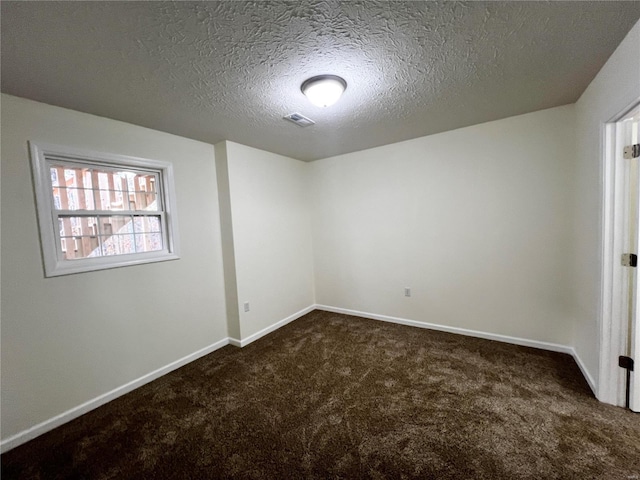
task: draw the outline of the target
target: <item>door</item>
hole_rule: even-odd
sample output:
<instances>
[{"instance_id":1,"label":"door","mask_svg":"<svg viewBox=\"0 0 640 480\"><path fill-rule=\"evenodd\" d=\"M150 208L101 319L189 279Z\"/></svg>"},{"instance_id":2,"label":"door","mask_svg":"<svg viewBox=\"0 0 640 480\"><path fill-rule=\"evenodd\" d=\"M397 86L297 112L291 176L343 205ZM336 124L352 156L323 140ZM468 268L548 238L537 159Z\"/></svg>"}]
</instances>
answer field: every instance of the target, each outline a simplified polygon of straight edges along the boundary
<instances>
[{"instance_id":1,"label":"door","mask_svg":"<svg viewBox=\"0 0 640 480\"><path fill-rule=\"evenodd\" d=\"M640 105L618 124L620 144L622 148L625 161L629 163L630 174L629 179L629 233L630 252L640 255L640 144ZM627 327L622 333L626 337L625 350L622 354L631 358L635 363L633 371L629 372L629 408L636 412L640 412L640 276L637 267L630 270L630 304Z\"/></svg>"}]
</instances>

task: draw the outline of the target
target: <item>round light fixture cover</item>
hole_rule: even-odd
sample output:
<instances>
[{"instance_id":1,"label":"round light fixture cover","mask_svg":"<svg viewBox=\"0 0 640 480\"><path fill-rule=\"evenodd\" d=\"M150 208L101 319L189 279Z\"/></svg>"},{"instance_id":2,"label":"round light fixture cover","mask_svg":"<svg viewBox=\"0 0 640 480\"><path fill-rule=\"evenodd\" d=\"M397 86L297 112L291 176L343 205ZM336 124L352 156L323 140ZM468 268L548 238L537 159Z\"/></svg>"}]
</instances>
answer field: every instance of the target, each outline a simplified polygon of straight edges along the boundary
<instances>
[{"instance_id":1,"label":"round light fixture cover","mask_svg":"<svg viewBox=\"0 0 640 480\"><path fill-rule=\"evenodd\" d=\"M311 103L319 107L327 107L336 103L347 87L346 81L341 77L334 75L318 75L310 78L304 81L301 86L301 90Z\"/></svg>"}]
</instances>

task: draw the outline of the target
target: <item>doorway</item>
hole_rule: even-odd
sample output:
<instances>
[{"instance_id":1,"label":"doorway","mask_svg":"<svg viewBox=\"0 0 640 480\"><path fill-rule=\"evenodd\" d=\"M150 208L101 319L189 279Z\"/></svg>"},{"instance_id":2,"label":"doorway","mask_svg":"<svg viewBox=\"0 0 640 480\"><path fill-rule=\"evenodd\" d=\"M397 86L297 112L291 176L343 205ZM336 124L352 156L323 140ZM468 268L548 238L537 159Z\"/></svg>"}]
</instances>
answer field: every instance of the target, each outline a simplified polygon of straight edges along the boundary
<instances>
[{"instance_id":1,"label":"doorway","mask_svg":"<svg viewBox=\"0 0 640 480\"><path fill-rule=\"evenodd\" d=\"M630 197L629 238L630 250L637 255L640 251L640 168L638 164L640 160L640 107L638 106L616 125L620 132L624 160L630 163L629 193ZM622 354L633 360L623 361L627 366L625 385L625 403L632 411L640 412L640 367L632 368L634 360L639 359L640 347L640 277L636 268L630 269L630 291L629 314L626 329L623 333L623 343L626 351Z\"/></svg>"},{"instance_id":2,"label":"doorway","mask_svg":"<svg viewBox=\"0 0 640 480\"><path fill-rule=\"evenodd\" d=\"M628 406L632 411L640 412L640 277L638 273L637 258L640 253L640 147L636 146L640 141L640 101L636 101L634 105L605 125L604 199L603 306L600 351L600 377L598 398L602 401L620 406ZM637 366L631 370L635 358Z\"/></svg>"}]
</instances>

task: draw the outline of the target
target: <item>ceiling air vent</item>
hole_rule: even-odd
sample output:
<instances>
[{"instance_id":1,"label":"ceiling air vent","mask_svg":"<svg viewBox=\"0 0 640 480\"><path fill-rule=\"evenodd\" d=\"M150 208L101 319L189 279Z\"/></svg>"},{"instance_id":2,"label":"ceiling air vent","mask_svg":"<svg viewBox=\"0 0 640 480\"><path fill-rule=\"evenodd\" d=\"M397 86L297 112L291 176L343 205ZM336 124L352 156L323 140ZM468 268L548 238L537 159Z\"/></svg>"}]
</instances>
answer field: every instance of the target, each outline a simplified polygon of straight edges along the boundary
<instances>
[{"instance_id":1,"label":"ceiling air vent","mask_svg":"<svg viewBox=\"0 0 640 480\"><path fill-rule=\"evenodd\" d=\"M315 122L307 117L299 113L291 113L283 118L292 122L301 127L306 127L315 124Z\"/></svg>"}]
</instances>

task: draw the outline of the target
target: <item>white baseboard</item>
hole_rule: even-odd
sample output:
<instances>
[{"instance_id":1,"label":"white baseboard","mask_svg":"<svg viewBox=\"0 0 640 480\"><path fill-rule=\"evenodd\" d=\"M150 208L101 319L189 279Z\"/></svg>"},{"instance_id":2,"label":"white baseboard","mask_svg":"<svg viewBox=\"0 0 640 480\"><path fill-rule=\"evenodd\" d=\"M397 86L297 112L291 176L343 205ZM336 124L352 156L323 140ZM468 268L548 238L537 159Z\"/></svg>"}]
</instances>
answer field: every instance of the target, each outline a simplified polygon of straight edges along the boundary
<instances>
[{"instance_id":1,"label":"white baseboard","mask_svg":"<svg viewBox=\"0 0 640 480\"><path fill-rule=\"evenodd\" d=\"M596 384L586 367L582 360L577 353L574 348L571 347L571 353L576 363L580 369L583 375L594 395L597 399L597 393Z\"/></svg>"},{"instance_id":2,"label":"white baseboard","mask_svg":"<svg viewBox=\"0 0 640 480\"><path fill-rule=\"evenodd\" d=\"M229 344L239 347L243 347L255 341L316 309L410 326L492 340L569 354L574 358L590 387L595 394L595 384L584 364L573 347L552 343L539 341L435 324L323 305L311 305L270 326L243 339L226 338L171 363L69 410L5 439L0 442L0 452L3 453L76 418L172 371Z\"/></svg>"},{"instance_id":3,"label":"white baseboard","mask_svg":"<svg viewBox=\"0 0 640 480\"><path fill-rule=\"evenodd\" d=\"M99 396L69 410L5 439L0 442L0 453L4 453L26 442L109 402L131 391L197 359L229 344L239 347L243 347L308 313L315 309L315 304L305 308L246 338L240 340L232 338L225 338L209 346L199 350L128 383Z\"/></svg>"},{"instance_id":4,"label":"white baseboard","mask_svg":"<svg viewBox=\"0 0 640 480\"><path fill-rule=\"evenodd\" d=\"M436 324L365 312L323 305L315 305L316 309L335 313L339 313L404 325L463 335L497 341L512 344L568 354L573 357L594 394L596 393L595 383L582 361L573 347L564 345L491 333L484 332L456 327L452 327Z\"/></svg>"},{"instance_id":5,"label":"white baseboard","mask_svg":"<svg viewBox=\"0 0 640 480\"><path fill-rule=\"evenodd\" d=\"M452 327L436 324L370 313L322 305L316 305L317 309L336 313L340 313L404 325L451 333L492 340L518 345L565 353L572 354L573 350L571 347L559 344L552 343L502 335L456 327Z\"/></svg>"},{"instance_id":6,"label":"white baseboard","mask_svg":"<svg viewBox=\"0 0 640 480\"><path fill-rule=\"evenodd\" d=\"M229 338L229 343L234 346L241 347L247 346L249 344L280 328L285 325L303 316L317 308L317 305L311 305L271 325L245 338L241 339Z\"/></svg>"},{"instance_id":7,"label":"white baseboard","mask_svg":"<svg viewBox=\"0 0 640 480\"><path fill-rule=\"evenodd\" d=\"M107 403L148 383L199 358L231 343L227 337L219 341L138 378L73 408L53 417L30 428L6 438L0 442L0 452L4 453L24 443Z\"/></svg>"}]
</instances>

